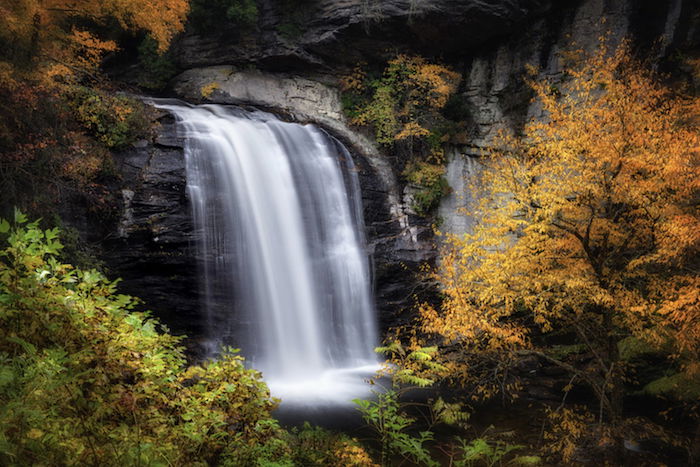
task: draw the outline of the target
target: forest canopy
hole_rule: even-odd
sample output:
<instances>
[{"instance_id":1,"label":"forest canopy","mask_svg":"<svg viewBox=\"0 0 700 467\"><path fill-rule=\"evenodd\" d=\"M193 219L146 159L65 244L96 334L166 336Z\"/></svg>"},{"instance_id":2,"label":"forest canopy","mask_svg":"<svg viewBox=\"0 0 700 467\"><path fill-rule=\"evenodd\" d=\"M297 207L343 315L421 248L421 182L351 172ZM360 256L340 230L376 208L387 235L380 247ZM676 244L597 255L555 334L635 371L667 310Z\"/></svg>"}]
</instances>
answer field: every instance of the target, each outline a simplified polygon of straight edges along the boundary
<instances>
[{"instance_id":1,"label":"forest canopy","mask_svg":"<svg viewBox=\"0 0 700 467\"><path fill-rule=\"evenodd\" d=\"M165 51L174 35L183 29L189 6L187 0L160 0L144 2L132 1L97 1L93 0L75 1L53 0L49 1L21 0L16 2L4 3L0 8L0 42L3 46L0 57L4 59L4 73L8 72L7 67L21 66L25 69L35 71L35 75L48 79L60 76L64 79L77 73L89 73L95 71L105 53L116 50L117 45L113 38L120 29L130 31L147 33L156 41L159 51Z\"/></svg>"}]
</instances>

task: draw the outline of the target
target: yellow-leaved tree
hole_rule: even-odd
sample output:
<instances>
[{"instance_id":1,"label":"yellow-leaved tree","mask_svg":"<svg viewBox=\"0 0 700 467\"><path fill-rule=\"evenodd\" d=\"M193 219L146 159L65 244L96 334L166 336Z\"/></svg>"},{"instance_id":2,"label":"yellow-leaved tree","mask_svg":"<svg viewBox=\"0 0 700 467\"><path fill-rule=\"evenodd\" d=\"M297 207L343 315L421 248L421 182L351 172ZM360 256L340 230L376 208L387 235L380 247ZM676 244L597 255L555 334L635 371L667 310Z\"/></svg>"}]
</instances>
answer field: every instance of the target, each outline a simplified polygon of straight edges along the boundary
<instances>
[{"instance_id":1,"label":"yellow-leaved tree","mask_svg":"<svg viewBox=\"0 0 700 467\"><path fill-rule=\"evenodd\" d=\"M19 0L0 4L0 44L4 45L0 57L0 65L22 66L35 72L34 77L70 76L76 73L92 72L98 66L103 54L116 49L116 44L104 34L114 29L115 22L122 30L146 32L157 42L159 51L164 51L174 35L182 30L189 7L188 0L156 0L145 2L130 0Z\"/></svg>"},{"instance_id":2,"label":"yellow-leaved tree","mask_svg":"<svg viewBox=\"0 0 700 467\"><path fill-rule=\"evenodd\" d=\"M135 36L145 34L160 52L165 51L172 37L183 28L189 5L188 0L155 0L144 2L133 0L13 0L0 2L0 183L2 194L0 201L0 212L10 213L13 206L21 206L33 213L46 212L59 191L65 191L67 185L78 189L95 204L95 211L105 211L110 202L105 188L93 183L101 173L108 176L111 160L107 149L123 147L147 132L149 123L141 104L132 99L112 96L111 85L99 73L104 55L117 49L116 40L127 32Z\"/></svg>"},{"instance_id":3,"label":"yellow-leaved tree","mask_svg":"<svg viewBox=\"0 0 700 467\"><path fill-rule=\"evenodd\" d=\"M620 356L620 343L632 339L649 346L672 348L679 370L686 378L700 377L700 279L698 275L698 254L700 250L700 218L698 210L700 187L698 108L696 100L676 97L658 83L653 74L632 58L627 43L612 51L603 44L596 53L572 52L563 82L529 81L545 117L527 122L521 136L503 136L485 160L482 201L474 215L480 221L468 235L448 237L440 268L435 274L443 288L445 298L440 308L422 306L423 328L443 336L451 345L460 346L463 359L480 353L502 357L534 352L571 370L574 381L589 385L600 402L600 418L614 424L621 418L623 386L627 368ZM557 332L587 350L591 364L577 367L536 349L541 336ZM463 377L477 370L463 367Z\"/></svg>"},{"instance_id":4,"label":"yellow-leaved tree","mask_svg":"<svg viewBox=\"0 0 700 467\"><path fill-rule=\"evenodd\" d=\"M356 69L354 73L343 80L342 87L344 91L365 92L371 89L371 99L365 104L352 111L352 123L359 125L373 124L377 142L386 145L411 138L424 138L430 135L432 127L442 118L438 112L447 104L450 97L456 90L461 78L459 74L444 66L430 63L420 56L399 55L387 64L382 77L369 83L365 83L366 77L361 69Z\"/></svg>"}]
</instances>

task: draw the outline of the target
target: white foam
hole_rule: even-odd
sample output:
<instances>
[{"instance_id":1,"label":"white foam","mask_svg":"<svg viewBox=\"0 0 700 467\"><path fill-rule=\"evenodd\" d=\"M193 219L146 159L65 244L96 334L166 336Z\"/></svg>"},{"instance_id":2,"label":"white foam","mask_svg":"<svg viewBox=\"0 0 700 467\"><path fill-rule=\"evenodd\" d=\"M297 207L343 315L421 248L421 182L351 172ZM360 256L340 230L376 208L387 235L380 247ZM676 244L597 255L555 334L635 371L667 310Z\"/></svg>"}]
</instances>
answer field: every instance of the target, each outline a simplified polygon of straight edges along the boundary
<instances>
[{"instance_id":1,"label":"white foam","mask_svg":"<svg viewBox=\"0 0 700 467\"><path fill-rule=\"evenodd\" d=\"M375 364L351 368L331 369L318 374L316 378L294 379L271 379L266 381L273 397L281 398L282 406L295 406L352 405L352 400L356 398L363 399L371 396L372 387L368 381L381 366Z\"/></svg>"}]
</instances>

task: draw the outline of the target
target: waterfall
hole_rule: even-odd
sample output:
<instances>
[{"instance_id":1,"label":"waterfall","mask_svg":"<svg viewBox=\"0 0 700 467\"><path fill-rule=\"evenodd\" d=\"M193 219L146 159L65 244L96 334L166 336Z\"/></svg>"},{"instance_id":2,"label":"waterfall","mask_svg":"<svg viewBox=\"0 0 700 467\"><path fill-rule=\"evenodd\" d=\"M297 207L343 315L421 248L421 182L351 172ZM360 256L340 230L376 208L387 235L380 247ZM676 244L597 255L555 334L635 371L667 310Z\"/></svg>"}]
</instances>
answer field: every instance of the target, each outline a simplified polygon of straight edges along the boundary
<instances>
[{"instance_id":1,"label":"waterfall","mask_svg":"<svg viewBox=\"0 0 700 467\"><path fill-rule=\"evenodd\" d=\"M155 105L174 114L178 122L178 133L184 137L188 193L193 212L209 354L214 356L222 344L239 347L251 365L261 371L273 394L287 401L300 399L346 401L365 391L361 375L366 375L378 362L373 350L377 340L374 305L370 285L359 184L352 158L342 144L315 126L283 122L268 113L218 105L195 106L158 100Z\"/></svg>"}]
</instances>

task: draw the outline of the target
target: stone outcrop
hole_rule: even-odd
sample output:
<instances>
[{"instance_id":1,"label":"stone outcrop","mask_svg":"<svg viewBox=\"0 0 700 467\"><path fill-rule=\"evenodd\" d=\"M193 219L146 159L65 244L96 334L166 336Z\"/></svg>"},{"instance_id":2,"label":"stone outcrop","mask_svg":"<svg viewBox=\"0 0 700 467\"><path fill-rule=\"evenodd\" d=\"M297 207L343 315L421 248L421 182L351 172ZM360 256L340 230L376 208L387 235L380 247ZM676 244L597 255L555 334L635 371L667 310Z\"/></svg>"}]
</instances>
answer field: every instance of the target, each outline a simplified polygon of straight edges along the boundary
<instances>
[{"instance_id":1,"label":"stone outcrop","mask_svg":"<svg viewBox=\"0 0 700 467\"><path fill-rule=\"evenodd\" d=\"M681 11L692 2L681 0L672 0L668 2L655 2L656 6L642 6L652 2L636 2L628 0L584 0L575 8L559 8L548 16L534 21L517 34L489 46L472 55L464 73L465 79L461 94L468 106L472 131L469 137L470 154L478 156L481 148L487 147L499 129L518 130L526 117L538 117L539 110L528 102L531 96L523 79L528 64L540 68L538 79L545 78L555 80L559 78L562 70L560 53L571 46L593 51L599 44L601 36L607 36L609 44L612 48L624 38L630 38L636 46L644 50L651 50L654 43L658 42L657 53L660 58L673 43L678 44L687 40L689 24L681 21Z\"/></svg>"},{"instance_id":2,"label":"stone outcrop","mask_svg":"<svg viewBox=\"0 0 700 467\"><path fill-rule=\"evenodd\" d=\"M223 103L252 104L288 113L297 120L303 119L309 116L343 120L342 108L338 91L314 80L292 75L279 75L261 72L256 70L248 71L240 71L232 66L215 66L187 70L176 78L173 84L175 94L189 101L203 101L202 90L210 86L211 94L207 100L212 102Z\"/></svg>"},{"instance_id":3,"label":"stone outcrop","mask_svg":"<svg viewBox=\"0 0 700 467\"><path fill-rule=\"evenodd\" d=\"M547 11L553 2L549 0L313 0L299 1L259 0L259 19L254 28L243 32L222 30L207 32L207 37L202 37L191 32L178 41L176 52L180 66L185 69L215 65L254 65L267 70L278 71L321 69L327 70L342 64L355 64L359 59L369 60L383 57L398 50L419 51L425 54L461 55L465 51L500 36L507 35L526 21Z\"/></svg>"}]
</instances>

